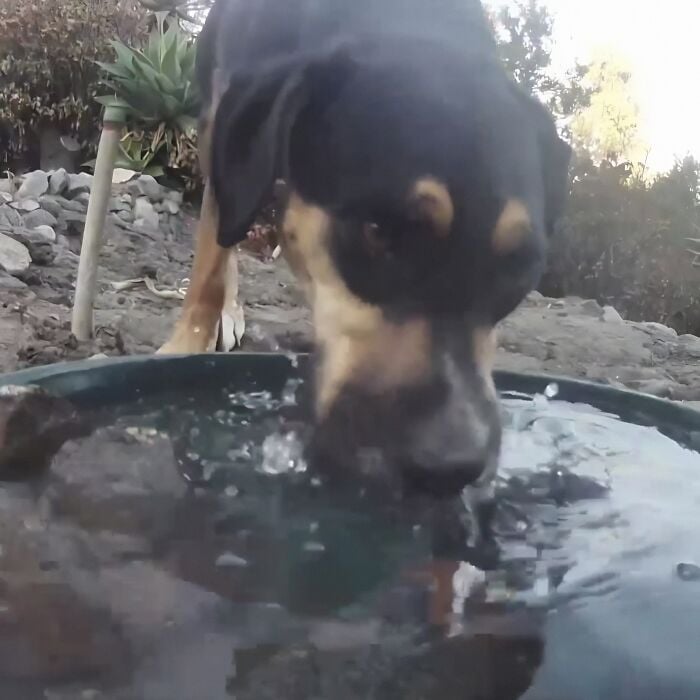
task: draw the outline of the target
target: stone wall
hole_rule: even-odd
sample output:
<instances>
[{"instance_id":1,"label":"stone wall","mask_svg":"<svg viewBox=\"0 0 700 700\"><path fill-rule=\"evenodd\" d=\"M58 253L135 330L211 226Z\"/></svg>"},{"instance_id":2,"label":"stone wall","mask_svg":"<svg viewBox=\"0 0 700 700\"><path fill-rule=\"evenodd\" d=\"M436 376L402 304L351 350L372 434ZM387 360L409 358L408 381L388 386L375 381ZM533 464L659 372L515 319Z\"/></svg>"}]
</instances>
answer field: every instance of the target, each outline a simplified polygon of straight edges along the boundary
<instances>
[{"instance_id":1,"label":"stone wall","mask_svg":"<svg viewBox=\"0 0 700 700\"><path fill-rule=\"evenodd\" d=\"M58 247L64 247L75 253L79 253L93 178L89 173L69 174L63 169L47 172L36 170L21 177L0 179L0 289L22 286L22 280L32 264L43 266L50 265L55 261ZM182 231L182 193L164 188L152 177L143 174L125 182L113 184L106 225L110 229L120 229L146 235L158 231L166 236L178 236Z\"/></svg>"}]
</instances>

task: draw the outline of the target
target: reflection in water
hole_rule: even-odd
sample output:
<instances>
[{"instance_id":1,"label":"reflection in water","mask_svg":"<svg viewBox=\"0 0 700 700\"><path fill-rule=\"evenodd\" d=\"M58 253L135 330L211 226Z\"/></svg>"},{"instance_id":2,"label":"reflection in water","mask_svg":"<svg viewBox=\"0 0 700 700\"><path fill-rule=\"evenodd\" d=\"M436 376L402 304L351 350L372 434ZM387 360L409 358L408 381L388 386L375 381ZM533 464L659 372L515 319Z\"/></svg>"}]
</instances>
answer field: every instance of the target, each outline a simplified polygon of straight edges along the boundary
<instances>
[{"instance_id":1,"label":"reflection in water","mask_svg":"<svg viewBox=\"0 0 700 700\"><path fill-rule=\"evenodd\" d=\"M215 400L162 401L103 416L95 434L64 446L42 488L16 483L0 490L0 696L19 700L88 698L168 700L329 698L531 700L700 698L700 674L695 663L696 623L700 608L692 575L698 559L693 534L700 494L697 472L700 458L652 430L626 424L586 406L568 405L544 397L507 399L503 465L493 526L495 540L473 549L466 546L468 517L461 502L377 500L359 488L353 494L328 488L306 469L300 447L305 431L290 384L280 395L223 393Z\"/></svg>"}]
</instances>

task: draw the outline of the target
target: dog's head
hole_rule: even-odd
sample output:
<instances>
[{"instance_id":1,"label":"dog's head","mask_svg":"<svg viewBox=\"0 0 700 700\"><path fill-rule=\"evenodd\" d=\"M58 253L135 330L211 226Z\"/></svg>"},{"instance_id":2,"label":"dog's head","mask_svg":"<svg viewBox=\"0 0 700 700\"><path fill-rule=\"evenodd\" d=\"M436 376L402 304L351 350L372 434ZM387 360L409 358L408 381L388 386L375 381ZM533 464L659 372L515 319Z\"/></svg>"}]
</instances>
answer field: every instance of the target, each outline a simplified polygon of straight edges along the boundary
<instances>
[{"instance_id":1,"label":"dog's head","mask_svg":"<svg viewBox=\"0 0 700 700\"><path fill-rule=\"evenodd\" d=\"M306 288L313 308L318 350L316 447L326 462L399 473L436 492L454 492L495 467L500 441L499 415L491 373L495 349L494 328L538 282L544 259L546 238L562 208L566 190L569 153L545 109L518 90L494 58L477 51L460 53L429 43L398 41L375 46L337 46L315 54L285 59L252 76L235 76L218 107L212 139L212 177L220 212L220 244L230 245L240 241L277 178L285 178L291 189L282 237L287 259Z\"/></svg>"}]
</instances>

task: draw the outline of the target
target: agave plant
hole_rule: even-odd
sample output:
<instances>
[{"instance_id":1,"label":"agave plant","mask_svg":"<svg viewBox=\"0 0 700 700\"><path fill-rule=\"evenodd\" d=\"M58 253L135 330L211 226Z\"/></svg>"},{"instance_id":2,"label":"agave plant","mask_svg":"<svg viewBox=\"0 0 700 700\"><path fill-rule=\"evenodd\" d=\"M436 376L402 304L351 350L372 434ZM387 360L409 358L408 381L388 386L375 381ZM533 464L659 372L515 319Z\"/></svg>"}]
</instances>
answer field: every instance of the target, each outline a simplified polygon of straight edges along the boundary
<instances>
[{"instance_id":1,"label":"agave plant","mask_svg":"<svg viewBox=\"0 0 700 700\"><path fill-rule=\"evenodd\" d=\"M155 25L143 49L134 49L117 40L110 42L116 53L116 60L112 63L99 62L105 76L102 83L112 89L113 94L96 98L102 105L126 108L135 127L122 141L117 165L144 172L147 168L153 173L160 163L179 172L193 186L197 180L196 133L199 98L194 80L195 48L193 40L167 12L157 12ZM160 158L161 150L167 154Z\"/></svg>"},{"instance_id":2,"label":"agave plant","mask_svg":"<svg viewBox=\"0 0 700 700\"><path fill-rule=\"evenodd\" d=\"M167 13L158 12L157 25L151 32L146 46L142 49L134 49L117 40L110 42L118 57L114 63L98 62L106 75L102 82L113 90L114 94L96 98L104 105L124 107L144 124L148 126L165 122L178 127L185 131L195 127L199 100L194 80L195 48L192 38L182 30L176 21L171 21L166 28Z\"/></svg>"}]
</instances>

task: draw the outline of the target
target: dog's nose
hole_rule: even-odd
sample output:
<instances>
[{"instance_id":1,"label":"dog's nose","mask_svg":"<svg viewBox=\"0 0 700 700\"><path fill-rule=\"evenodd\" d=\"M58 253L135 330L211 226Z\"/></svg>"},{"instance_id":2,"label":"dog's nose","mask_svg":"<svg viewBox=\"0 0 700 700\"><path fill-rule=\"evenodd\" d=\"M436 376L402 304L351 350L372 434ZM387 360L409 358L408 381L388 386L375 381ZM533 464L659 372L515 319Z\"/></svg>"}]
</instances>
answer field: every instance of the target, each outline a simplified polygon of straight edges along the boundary
<instances>
[{"instance_id":1,"label":"dog's nose","mask_svg":"<svg viewBox=\"0 0 700 700\"><path fill-rule=\"evenodd\" d=\"M501 428L497 408L493 402L485 400L481 403L461 402L458 406L451 402L412 430L410 436L398 450L397 461L408 485L413 486L422 491L445 496L456 494L466 486L474 483L496 464L500 443Z\"/></svg>"},{"instance_id":2,"label":"dog's nose","mask_svg":"<svg viewBox=\"0 0 700 700\"><path fill-rule=\"evenodd\" d=\"M437 458L432 461L419 464L414 462L404 462L401 466L401 471L409 489L439 497L450 497L460 492L467 486L475 482L484 472L486 468L486 461L480 462L442 462Z\"/></svg>"}]
</instances>

